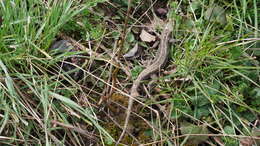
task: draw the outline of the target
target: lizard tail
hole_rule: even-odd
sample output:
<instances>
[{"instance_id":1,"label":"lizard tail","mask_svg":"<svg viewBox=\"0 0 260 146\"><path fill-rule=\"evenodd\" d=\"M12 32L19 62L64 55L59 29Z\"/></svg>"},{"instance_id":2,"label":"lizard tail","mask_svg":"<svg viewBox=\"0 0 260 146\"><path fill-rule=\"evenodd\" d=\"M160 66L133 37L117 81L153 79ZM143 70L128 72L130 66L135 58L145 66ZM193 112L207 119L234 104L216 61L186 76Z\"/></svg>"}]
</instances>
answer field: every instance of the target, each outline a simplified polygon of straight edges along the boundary
<instances>
[{"instance_id":1,"label":"lizard tail","mask_svg":"<svg viewBox=\"0 0 260 146\"><path fill-rule=\"evenodd\" d=\"M133 98L137 97L138 96L139 96L138 90L137 92L138 84L137 87L135 83L134 85L131 89L130 95L132 96L130 98L129 96L128 106L126 112L126 117L125 122L123 128L123 130L117 142L116 141L116 146L118 145L123 138L126 132L129 121L132 108L134 100Z\"/></svg>"},{"instance_id":2,"label":"lizard tail","mask_svg":"<svg viewBox=\"0 0 260 146\"><path fill-rule=\"evenodd\" d=\"M124 125L123 130L118 140L115 145L117 146L123 138L126 132L130 117L132 107L133 103L133 99L131 99L130 101L129 99L128 107L126 113L126 117Z\"/></svg>"}]
</instances>

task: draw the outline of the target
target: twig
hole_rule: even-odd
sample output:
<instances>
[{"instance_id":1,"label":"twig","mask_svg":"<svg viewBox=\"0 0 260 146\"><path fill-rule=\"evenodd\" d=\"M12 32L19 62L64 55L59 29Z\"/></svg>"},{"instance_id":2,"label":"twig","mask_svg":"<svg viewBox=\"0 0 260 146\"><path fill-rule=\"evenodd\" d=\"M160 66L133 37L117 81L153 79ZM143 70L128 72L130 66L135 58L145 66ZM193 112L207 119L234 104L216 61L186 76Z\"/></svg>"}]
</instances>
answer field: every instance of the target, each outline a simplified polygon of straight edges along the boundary
<instances>
[{"instance_id":1,"label":"twig","mask_svg":"<svg viewBox=\"0 0 260 146\"><path fill-rule=\"evenodd\" d=\"M97 135L95 135L91 133L86 130L84 130L78 127L73 126L73 125L61 123L62 122L54 121L55 120L51 121L51 123L56 124L65 128L70 129L81 134L86 136L93 140L97 141L98 139L97 140Z\"/></svg>"},{"instance_id":2,"label":"twig","mask_svg":"<svg viewBox=\"0 0 260 146\"><path fill-rule=\"evenodd\" d=\"M128 0L128 4L127 15L125 19L123 33L122 31L121 41L119 45L119 50L117 54L118 58L121 58L122 54L122 52L124 45L126 35L127 25L128 27L128 22L130 14L130 12L131 4L132 0ZM119 68L115 68L115 69L112 74L112 85L115 86L115 84L118 72L119 72ZM110 93L114 92L113 91L113 90L112 88Z\"/></svg>"}]
</instances>

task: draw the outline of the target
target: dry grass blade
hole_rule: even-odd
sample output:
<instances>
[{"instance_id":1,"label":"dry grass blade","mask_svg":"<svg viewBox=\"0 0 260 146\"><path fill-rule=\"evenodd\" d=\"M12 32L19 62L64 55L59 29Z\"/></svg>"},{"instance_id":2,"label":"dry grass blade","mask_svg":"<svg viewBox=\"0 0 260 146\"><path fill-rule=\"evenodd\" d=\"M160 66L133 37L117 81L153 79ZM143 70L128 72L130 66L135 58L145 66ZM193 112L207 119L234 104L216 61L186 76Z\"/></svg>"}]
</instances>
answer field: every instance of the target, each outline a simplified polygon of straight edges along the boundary
<instances>
[{"instance_id":1,"label":"dry grass blade","mask_svg":"<svg viewBox=\"0 0 260 146\"><path fill-rule=\"evenodd\" d=\"M98 139L97 140L98 135L93 134L89 132L88 131L78 127L72 126L74 125L66 124L56 121L52 121L53 124L56 124L63 127L79 133L93 140L97 141Z\"/></svg>"}]
</instances>

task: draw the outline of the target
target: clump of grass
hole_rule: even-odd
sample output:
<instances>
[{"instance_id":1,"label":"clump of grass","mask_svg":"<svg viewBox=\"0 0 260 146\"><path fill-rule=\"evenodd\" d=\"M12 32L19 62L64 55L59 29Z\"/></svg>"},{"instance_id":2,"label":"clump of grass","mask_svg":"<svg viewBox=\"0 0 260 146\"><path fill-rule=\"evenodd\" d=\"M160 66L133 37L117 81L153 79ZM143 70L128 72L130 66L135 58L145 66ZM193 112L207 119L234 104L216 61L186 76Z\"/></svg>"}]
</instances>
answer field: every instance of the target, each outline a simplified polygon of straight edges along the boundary
<instances>
[{"instance_id":1,"label":"clump of grass","mask_svg":"<svg viewBox=\"0 0 260 146\"><path fill-rule=\"evenodd\" d=\"M245 1L239 5L235 2L212 2L201 1L195 2L183 1L179 3L173 1L171 4L176 11L172 12L172 16L176 23L174 36L182 42L173 46L172 57L173 61L176 66L176 72L169 78L187 78L190 82L183 82L178 88L176 83L166 85L164 92L172 94L171 99L168 103L172 105L170 117L176 120L177 124L181 125L185 120L197 125L206 125L211 132L203 133L195 133L207 135L214 134L228 135L228 137L222 137L219 144L232 144L238 145L242 139L238 136L253 136L252 128L260 112L258 106L259 78L259 61L250 48L257 44L258 31L254 26L258 26L256 1L249 2ZM221 7L216 10L225 10L224 15L218 17L226 17L226 22L219 22L216 17L211 21L205 17L208 9L214 9L214 7ZM178 139L174 143L178 145L193 141L201 143L199 135L197 138L187 138L185 142ZM167 136L178 137L180 133L176 132ZM255 11L248 12L246 7L252 7ZM178 12L182 12L185 17L181 17ZM214 13L223 14L219 11ZM185 128L181 126L180 129Z\"/></svg>"},{"instance_id":2,"label":"clump of grass","mask_svg":"<svg viewBox=\"0 0 260 146\"><path fill-rule=\"evenodd\" d=\"M114 140L100 125L91 106L86 108L73 101L76 96L78 90L83 90L68 76L62 72L57 76L50 76L49 64L53 64L53 60L58 61L50 54L48 49L64 25L75 16L102 1L98 0L85 2L76 2L68 0L57 1L57 0L44 1L32 0L28 1L18 0L12 1L0 1L0 13L3 19L0 32L0 70L1 74L0 78L1 94L1 126L0 131L3 141L1 143L18 145L23 144L29 145L42 144L50 145L55 144L72 144L79 145L86 142L86 138L94 142L98 139L90 135L84 138L76 136L80 133L75 124L81 121L86 124L88 129L92 130L99 131L101 139L105 139L106 142ZM60 76L64 76L66 81L74 85L69 85L65 84L59 80ZM61 122L65 125L52 124ZM61 60L63 56L59 56Z\"/></svg>"}]
</instances>

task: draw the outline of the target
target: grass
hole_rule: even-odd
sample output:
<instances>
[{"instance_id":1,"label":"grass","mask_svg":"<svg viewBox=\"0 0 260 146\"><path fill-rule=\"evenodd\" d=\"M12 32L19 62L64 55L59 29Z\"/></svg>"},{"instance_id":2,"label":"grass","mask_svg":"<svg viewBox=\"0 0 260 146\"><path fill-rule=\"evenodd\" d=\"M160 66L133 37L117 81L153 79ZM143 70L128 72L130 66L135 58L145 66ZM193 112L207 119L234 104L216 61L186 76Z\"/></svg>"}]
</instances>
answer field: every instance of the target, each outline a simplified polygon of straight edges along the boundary
<instances>
[{"instance_id":1,"label":"grass","mask_svg":"<svg viewBox=\"0 0 260 146\"><path fill-rule=\"evenodd\" d=\"M0 132L1 144L12 145L88 145L92 144L101 145L113 145L120 134L128 99L127 95L133 80L129 80L127 74L133 77L137 76L141 68L139 58L125 62L114 57L120 45L120 36L124 26L127 7L127 3L123 1L111 0L110 2L102 0L83 1L61 0L51 0L47 1L39 0L15 0L11 1L0 1L0 16L3 20L0 26ZM144 48L143 58L148 58L151 53L148 49L151 44L140 41L141 25L147 25L152 18L153 14L152 8L168 6L167 19L175 21L172 36L176 41L170 45L170 58L165 69L168 73L161 75L153 92L144 92L143 97L138 98L139 103L135 103L131 120L129 124L130 131L121 142L128 145L135 143L149 145L153 144L162 145L175 145L204 144L220 145L259 144L259 107L260 103L259 66L259 8L260 3L255 0L250 1L246 0L237 1L227 0L216 1L212 0L191 1L187 0L158 2L133 0L127 30L127 38L121 51L125 52L137 43ZM55 40L63 38L64 36L72 38L78 41L81 51L64 53L56 55L48 49ZM84 75L78 80L74 80L72 76L60 67L60 62L71 64L76 68L70 72L82 70ZM71 56L76 55L84 60L84 64L74 64L66 60ZM122 67L115 80L111 70L118 65ZM115 90L111 90L112 80L115 81ZM93 51L91 56L89 50Z\"/></svg>"}]
</instances>

